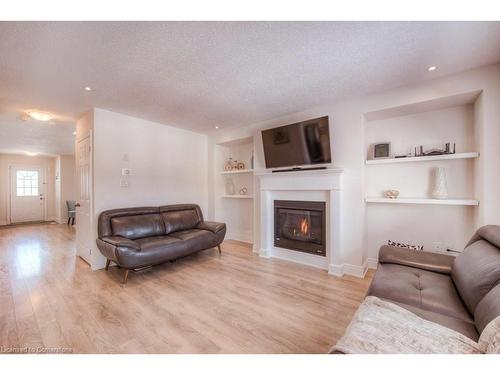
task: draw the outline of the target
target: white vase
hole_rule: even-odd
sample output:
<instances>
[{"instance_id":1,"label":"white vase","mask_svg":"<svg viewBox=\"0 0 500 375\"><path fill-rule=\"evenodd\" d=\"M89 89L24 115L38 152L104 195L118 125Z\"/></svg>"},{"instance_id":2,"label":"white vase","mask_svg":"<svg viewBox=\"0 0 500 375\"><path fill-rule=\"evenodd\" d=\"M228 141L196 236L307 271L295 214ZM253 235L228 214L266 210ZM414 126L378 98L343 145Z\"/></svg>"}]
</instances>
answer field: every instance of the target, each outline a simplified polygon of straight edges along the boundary
<instances>
[{"instance_id":1,"label":"white vase","mask_svg":"<svg viewBox=\"0 0 500 375\"><path fill-rule=\"evenodd\" d=\"M226 195L234 195L235 193L235 186L231 178L228 178L225 185Z\"/></svg>"},{"instance_id":2,"label":"white vase","mask_svg":"<svg viewBox=\"0 0 500 375\"><path fill-rule=\"evenodd\" d=\"M444 199L448 198L447 184L446 179L445 168L440 167L434 169L433 182L433 187L431 193L431 197L435 199Z\"/></svg>"}]
</instances>

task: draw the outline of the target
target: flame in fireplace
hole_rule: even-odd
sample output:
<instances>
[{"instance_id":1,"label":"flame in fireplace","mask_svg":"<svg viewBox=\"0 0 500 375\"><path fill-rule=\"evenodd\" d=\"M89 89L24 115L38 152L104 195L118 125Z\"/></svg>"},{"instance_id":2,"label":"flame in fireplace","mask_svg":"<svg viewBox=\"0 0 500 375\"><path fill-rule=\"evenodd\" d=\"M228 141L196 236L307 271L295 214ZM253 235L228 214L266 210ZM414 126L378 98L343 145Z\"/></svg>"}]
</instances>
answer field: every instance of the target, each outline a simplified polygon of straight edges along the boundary
<instances>
[{"instance_id":1,"label":"flame in fireplace","mask_svg":"<svg viewBox=\"0 0 500 375\"><path fill-rule=\"evenodd\" d=\"M300 223L300 229L302 234L304 235L308 235L309 233L309 224L307 218L302 218L301 222Z\"/></svg>"}]
</instances>

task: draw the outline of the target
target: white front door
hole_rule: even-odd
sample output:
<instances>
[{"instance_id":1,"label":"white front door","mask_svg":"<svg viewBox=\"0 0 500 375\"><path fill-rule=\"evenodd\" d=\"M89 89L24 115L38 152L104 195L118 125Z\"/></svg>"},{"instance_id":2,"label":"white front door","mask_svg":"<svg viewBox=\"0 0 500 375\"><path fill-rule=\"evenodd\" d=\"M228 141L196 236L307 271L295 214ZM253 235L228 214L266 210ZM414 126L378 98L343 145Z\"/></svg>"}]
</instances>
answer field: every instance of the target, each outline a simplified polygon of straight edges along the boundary
<instances>
[{"instance_id":1,"label":"white front door","mask_svg":"<svg viewBox=\"0 0 500 375\"><path fill-rule=\"evenodd\" d=\"M76 220L76 239L77 255L84 259L87 263L91 264L91 250L92 246L91 231L91 219L90 215L91 201L91 148L90 137L87 137L76 142L76 158L77 180Z\"/></svg>"},{"instance_id":2,"label":"white front door","mask_svg":"<svg viewBox=\"0 0 500 375\"><path fill-rule=\"evenodd\" d=\"M12 166L10 169L10 223L45 221L45 195L44 188L45 184L43 168L33 167L24 167Z\"/></svg>"}]
</instances>

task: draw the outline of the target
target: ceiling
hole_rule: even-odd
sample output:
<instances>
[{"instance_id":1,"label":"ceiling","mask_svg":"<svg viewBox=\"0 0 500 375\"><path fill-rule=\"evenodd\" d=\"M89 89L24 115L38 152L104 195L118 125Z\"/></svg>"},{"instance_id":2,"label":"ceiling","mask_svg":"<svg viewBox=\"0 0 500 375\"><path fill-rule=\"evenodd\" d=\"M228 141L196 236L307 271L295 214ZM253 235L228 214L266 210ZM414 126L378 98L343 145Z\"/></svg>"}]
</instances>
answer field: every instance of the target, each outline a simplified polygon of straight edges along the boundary
<instances>
[{"instance_id":1,"label":"ceiling","mask_svg":"<svg viewBox=\"0 0 500 375\"><path fill-rule=\"evenodd\" d=\"M74 154L74 146L75 138L73 134L75 127L74 123L67 121L56 121L42 122L31 119L26 121L21 120L19 113L0 113L0 153L16 154L33 153L44 155Z\"/></svg>"},{"instance_id":2,"label":"ceiling","mask_svg":"<svg viewBox=\"0 0 500 375\"><path fill-rule=\"evenodd\" d=\"M33 144L41 148L47 140L38 133L46 130L49 138L61 131L69 143L68 130L80 115L94 106L200 132L212 131L217 124L221 128L255 123L345 98L363 95L429 79L500 61L500 22L0 22L0 111L3 115L0 119L0 150L5 148L4 131L14 134L23 124L32 134L12 143L13 148ZM57 114L56 127L16 121L20 112L28 109L39 109ZM433 72L426 71L431 64L439 68ZM91 86L95 91L85 92L84 86Z\"/></svg>"}]
</instances>

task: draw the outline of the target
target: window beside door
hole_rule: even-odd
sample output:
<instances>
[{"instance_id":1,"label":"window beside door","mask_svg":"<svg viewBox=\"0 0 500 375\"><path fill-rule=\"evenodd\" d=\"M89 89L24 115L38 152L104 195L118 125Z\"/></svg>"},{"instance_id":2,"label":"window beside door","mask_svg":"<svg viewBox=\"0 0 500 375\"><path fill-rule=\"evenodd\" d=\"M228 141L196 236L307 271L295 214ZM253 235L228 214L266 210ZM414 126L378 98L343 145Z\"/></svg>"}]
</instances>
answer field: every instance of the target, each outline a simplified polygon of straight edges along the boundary
<instances>
[{"instance_id":1,"label":"window beside door","mask_svg":"<svg viewBox=\"0 0 500 375\"><path fill-rule=\"evenodd\" d=\"M16 197L27 197L38 196L39 192L39 175L38 171L31 171L18 170L16 173Z\"/></svg>"}]
</instances>

